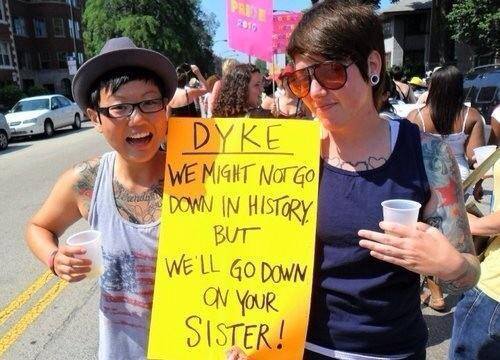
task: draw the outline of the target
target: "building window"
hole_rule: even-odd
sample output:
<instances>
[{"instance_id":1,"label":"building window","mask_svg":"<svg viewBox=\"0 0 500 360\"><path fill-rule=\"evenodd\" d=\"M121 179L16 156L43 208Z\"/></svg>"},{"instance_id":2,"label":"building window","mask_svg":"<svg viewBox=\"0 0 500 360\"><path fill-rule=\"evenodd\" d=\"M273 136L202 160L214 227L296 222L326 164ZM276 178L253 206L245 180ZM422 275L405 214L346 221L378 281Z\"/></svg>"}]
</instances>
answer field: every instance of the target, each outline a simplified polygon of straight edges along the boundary
<instances>
[{"instance_id":1,"label":"building window","mask_svg":"<svg viewBox=\"0 0 500 360\"><path fill-rule=\"evenodd\" d=\"M392 31L392 20L388 21L383 23L383 31L384 39L388 39L392 37L393 36Z\"/></svg>"},{"instance_id":2,"label":"building window","mask_svg":"<svg viewBox=\"0 0 500 360\"><path fill-rule=\"evenodd\" d=\"M35 37L47 37L47 33L45 20L41 19L34 19L33 21L35 33Z\"/></svg>"},{"instance_id":3,"label":"building window","mask_svg":"<svg viewBox=\"0 0 500 360\"><path fill-rule=\"evenodd\" d=\"M385 55L386 69L390 69L392 65L392 52L386 52Z\"/></svg>"},{"instance_id":4,"label":"building window","mask_svg":"<svg viewBox=\"0 0 500 360\"><path fill-rule=\"evenodd\" d=\"M3 5L4 1L2 0L0 0L0 21L5 21L4 4Z\"/></svg>"},{"instance_id":5,"label":"building window","mask_svg":"<svg viewBox=\"0 0 500 360\"><path fill-rule=\"evenodd\" d=\"M82 65L84 62L84 54L80 52L78 54L78 64Z\"/></svg>"},{"instance_id":6,"label":"building window","mask_svg":"<svg viewBox=\"0 0 500 360\"><path fill-rule=\"evenodd\" d=\"M80 39L80 27L78 21L75 21L74 23L75 27L76 37L78 39Z\"/></svg>"},{"instance_id":7,"label":"building window","mask_svg":"<svg viewBox=\"0 0 500 360\"><path fill-rule=\"evenodd\" d=\"M18 54L18 58L19 68L22 69L32 69L31 55L30 52L26 51L18 51L17 56Z\"/></svg>"},{"instance_id":8,"label":"building window","mask_svg":"<svg viewBox=\"0 0 500 360\"><path fill-rule=\"evenodd\" d=\"M49 69L50 67L50 53L48 52L42 52L38 54L39 64L39 68L42 69Z\"/></svg>"},{"instance_id":9,"label":"building window","mask_svg":"<svg viewBox=\"0 0 500 360\"><path fill-rule=\"evenodd\" d=\"M27 36L26 26L25 21L25 19L21 17L14 16L13 19L13 30L15 35L20 36Z\"/></svg>"},{"instance_id":10,"label":"building window","mask_svg":"<svg viewBox=\"0 0 500 360\"><path fill-rule=\"evenodd\" d=\"M71 38L74 38L74 30L73 21L70 19L68 19L68 22L69 34Z\"/></svg>"},{"instance_id":11,"label":"building window","mask_svg":"<svg viewBox=\"0 0 500 360\"><path fill-rule=\"evenodd\" d=\"M10 47L8 43L3 41L0 41L0 67L9 67L12 65Z\"/></svg>"},{"instance_id":12,"label":"building window","mask_svg":"<svg viewBox=\"0 0 500 360\"><path fill-rule=\"evenodd\" d=\"M54 18L52 19L53 21L54 37L65 37L65 33L64 20L61 18Z\"/></svg>"},{"instance_id":13,"label":"building window","mask_svg":"<svg viewBox=\"0 0 500 360\"><path fill-rule=\"evenodd\" d=\"M80 27L78 21L73 21L70 19L68 19L68 24L70 37L73 38L75 37L75 32L76 34L76 39L80 39L81 38L80 33Z\"/></svg>"},{"instance_id":14,"label":"building window","mask_svg":"<svg viewBox=\"0 0 500 360\"><path fill-rule=\"evenodd\" d=\"M67 53L65 52L59 52L57 53L58 61L58 67L61 68L67 68Z\"/></svg>"}]
</instances>

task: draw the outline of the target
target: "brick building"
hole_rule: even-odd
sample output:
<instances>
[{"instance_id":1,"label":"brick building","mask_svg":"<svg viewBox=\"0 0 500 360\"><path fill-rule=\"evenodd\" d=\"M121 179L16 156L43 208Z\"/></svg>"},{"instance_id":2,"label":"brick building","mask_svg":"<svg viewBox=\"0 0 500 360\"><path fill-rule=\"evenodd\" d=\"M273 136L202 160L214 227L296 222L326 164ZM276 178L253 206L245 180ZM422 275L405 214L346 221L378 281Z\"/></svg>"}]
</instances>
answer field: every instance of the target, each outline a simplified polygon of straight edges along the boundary
<instances>
[{"instance_id":1,"label":"brick building","mask_svg":"<svg viewBox=\"0 0 500 360\"><path fill-rule=\"evenodd\" d=\"M13 52L14 50L12 33L10 27L10 18L8 5L5 0L0 0L0 84L3 84L13 82L15 78L16 68L13 61Z\"/></svg>"},{"instance_id":2,"label":"brick building","mask_svg":"<svg viewBox=\"0 0 500 360\"><path fill-rule=\"evenodd\" d=\"M35 85L44 87L52 93L61 93L70 96L70 87L72 76L69 72L67 62L68 57L76 58L80 65L84 60L84 55L81 26L82 0L0 0L0 6L4 12L4 23L0 22L0 56L4 58L4 63L0 62L0 82L15 82L24 90ZM6 45L11 47L5 51Z\"/></svg>"}]
</instances>

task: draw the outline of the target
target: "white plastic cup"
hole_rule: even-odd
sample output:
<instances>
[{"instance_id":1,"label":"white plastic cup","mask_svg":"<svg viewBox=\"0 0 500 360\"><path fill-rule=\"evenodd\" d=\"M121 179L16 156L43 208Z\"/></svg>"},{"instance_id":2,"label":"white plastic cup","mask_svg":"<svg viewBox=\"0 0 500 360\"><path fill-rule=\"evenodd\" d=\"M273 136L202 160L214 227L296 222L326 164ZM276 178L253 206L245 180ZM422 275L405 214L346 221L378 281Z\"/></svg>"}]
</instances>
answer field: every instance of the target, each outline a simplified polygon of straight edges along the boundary
<instances>
[{"instance_id":1,"label":"white plastic cup","mask_svg":"<svg viewBox=\"0 0 500 360\"><path fill-rule=\"evenodd\" d=\"M401 199L391 199L382 202L381 204L383 208L383 215L384 221L392 222L407 226L413 229L416 225L418 220L419 211L421 207L420 203L411 200Z\"/></svg>"},{"instance_id":2,"label":"white plastic cup","mask_svg":"<svg viewBox=\"0 0 500 360\"><path fill-rule=\"evenodd\" d=\"M476 159L477 165L479 165L485 161L488 157L494 153L497 147L496 145L490 145L486 146L483 146L473 149L474 154ZM494 175L493 174L491 168L485 175L490 176Z\"/></svg>"},{"instance_id":3,"label":"white plastic cup","mask_svg":"<svg viewBox=\"0 0 500 360\"><path fill-rule=\"evenodd\" d=\"M87 230L75 234L69 237L66 241L68 246L77 246L82 247L86 249L86 254L80 254L75 256L78 258L85 259L89 259L92 261L91 270L87 275L87 279L88 278L99 276L103 273L101 241L102 241L102 235L100 231L94 230Z\"/></svg>"}]
</instances>

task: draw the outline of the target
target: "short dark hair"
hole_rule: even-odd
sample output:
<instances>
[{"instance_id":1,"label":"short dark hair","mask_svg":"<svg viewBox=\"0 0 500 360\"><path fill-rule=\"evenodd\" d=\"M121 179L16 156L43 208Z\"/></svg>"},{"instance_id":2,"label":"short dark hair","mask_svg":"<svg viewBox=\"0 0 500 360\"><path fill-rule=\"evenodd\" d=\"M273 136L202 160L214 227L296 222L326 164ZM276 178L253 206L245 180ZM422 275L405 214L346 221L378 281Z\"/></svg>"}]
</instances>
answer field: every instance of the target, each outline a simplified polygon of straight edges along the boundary
<instances>
[{"instance_id":1,"label":"short dark hair","mask_svg":"<svg viewBox=\"0 0 500 360\"><path fill-rule=\"evenodd\" d=\"M311 56L320 56L330 60L351 60L356 64L364 80L368 83L369 79L367 60L372 51L376 51L380 54L381 60L380 82L372 88L374 105L379 108L384 89L385 57L384 40L381 22L379 18L375 13L373 6L360 4L356 1L344 0L326 0L317 4L304 14L291 36L287 49L288 55L293 58L298 55Z\"/></svg>"},{"instance_id":2,"label":"short dark hair","mask_svg":"<svg viewBox=\"0 0 500 360\"><path fill-rule=\"evenodd\" d=\"M96 110L99 106L100 98L100 91L104 89L111 92L113 94L123 85L129 82L139 80L153 84L157 87L163 98L166 96L165 86L158 75L151 71L143 68L135 67L121 67L123 68L118 68L111 71L98 78L92 85L89 90L89 103L92 109Z\"/></svg>"}]
</instances>

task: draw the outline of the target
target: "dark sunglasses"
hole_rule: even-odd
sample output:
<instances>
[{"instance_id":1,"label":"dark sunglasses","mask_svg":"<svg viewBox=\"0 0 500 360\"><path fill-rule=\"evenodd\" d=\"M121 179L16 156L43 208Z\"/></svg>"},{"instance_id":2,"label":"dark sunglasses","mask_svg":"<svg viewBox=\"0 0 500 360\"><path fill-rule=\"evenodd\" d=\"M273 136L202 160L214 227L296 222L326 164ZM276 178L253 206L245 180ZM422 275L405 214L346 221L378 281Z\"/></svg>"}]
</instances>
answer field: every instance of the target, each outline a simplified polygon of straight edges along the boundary
<instances>
[{"instance_id":1,"label":"dark sunglasses","mask_svg":"<svg viewBox=\"0 0 500 360\"><path fill-rule=\"evenodd\" d=\"M299 98L303 98L309 95L311 83L313 78L323 87L330 90L337 90L343 87L347 80L347 68L353 64L353 62L345 65L337 61L326 61L324 62L318 63L293 72L286 75L285 78L287 82L287 85L292 93Z\"/></svg>"}]
</instances>

